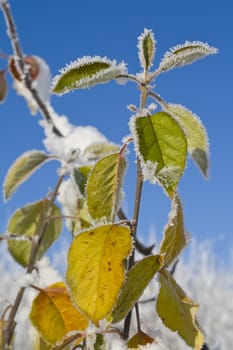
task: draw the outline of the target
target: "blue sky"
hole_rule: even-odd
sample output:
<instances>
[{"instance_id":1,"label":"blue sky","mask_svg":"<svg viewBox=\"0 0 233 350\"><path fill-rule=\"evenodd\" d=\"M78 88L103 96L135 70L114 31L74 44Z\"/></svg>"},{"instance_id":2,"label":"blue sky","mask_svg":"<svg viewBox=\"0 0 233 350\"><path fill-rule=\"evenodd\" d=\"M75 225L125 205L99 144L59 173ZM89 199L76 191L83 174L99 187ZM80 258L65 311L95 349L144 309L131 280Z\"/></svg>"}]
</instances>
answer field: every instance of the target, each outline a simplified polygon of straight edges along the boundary
<instances>
[{"instance_id":1,"label":"blue sky","mask_svg":"<svg viewBox=\"0 0 233 350\"><path fill-rule=\"evenodd\" d=\"M99 55L127 62L129 71L135 73L141 71L137 54L137 38L145 28L153 30L157 43L156 66L168 48L186 41L200 40L218 48L220 53L185 67L163 74L157 79L156 90L167 102L180 103L195 112L202 120L208 131L211 147L211 163L210 180L204 180L196 167L189 161L185 174L179 186L179 190L184 206L186 229L198 240L210 239L214 241L216 252L224 259L230 253L233 241L232 234L233 197L232 180L233 167L232 162L233 143L232 139L233 125L232 117L233 47L232 43L233 33L233 7L230 0L214 1L202 0L192 1L126 1L120 0L112 2L104 0L94 1L49 1L45 0L21 2L12 0L11 5L17 25L22 47L25 53L38 55L44 58L50 66L53 75L57 74L58 70L72 60L85 55ZM130 113L125 106L129 104L139 104L139 96L136 86L132 83L122 86L112 83L99 86L86 91L79 91L60 97L53 96L52 103L58 114L66 114L74 125L94 125L112 141L118 143L129 133L128 124ZM0 106L1 133L0 142L1 161L0 174L0 183L2 183L7 170L16 157L29 149L42 149L43 130L38 124L39 116L31 117L23 99L16 96L15 90L10 89L5 103ZM53 188L56 180L56 163L46 165L25 184L21 187L10 202L5 205L0 200L0 232L4 231L9 217L16 208L39 199L46 194L49 188ZM139 226L140 235L146 237L151 229L155 230L159 239L171 205L160 187L145 184ZM126 200L125 207L130 216L132 212L134 189L134 153L131 147L129 158L130 162L125 183ZM12 53L6 33L4 19L0 15L0 47L7 55ZM5 68L5 61L0 59L0 69ZM8 75L10 87L12 82Z\"/></svg>"}]
</instances>

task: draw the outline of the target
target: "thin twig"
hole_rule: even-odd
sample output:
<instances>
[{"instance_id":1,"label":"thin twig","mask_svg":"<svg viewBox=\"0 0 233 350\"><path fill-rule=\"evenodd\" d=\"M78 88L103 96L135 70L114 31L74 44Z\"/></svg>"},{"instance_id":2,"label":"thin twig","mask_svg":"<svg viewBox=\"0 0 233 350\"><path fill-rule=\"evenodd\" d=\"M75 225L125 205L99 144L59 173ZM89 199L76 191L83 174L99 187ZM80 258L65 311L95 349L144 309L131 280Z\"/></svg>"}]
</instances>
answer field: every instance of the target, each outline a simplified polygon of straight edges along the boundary
<instances>
[{"instance_id":1,"label":"thin twig","mask_svg":"<svg viewBox=\"0 0 233 350\"><path fill-rule=\"evenodd\" d=\"M49 124L53 125L53 131L57 136L61 137L65 136L61 132L55 125L47 107L42 100L39 95L36 89L33 88L31 79L26 69L24 59L24 55L20 45L20 43L17 31L11 11L9 3L7 0L1 2L1 7L4 15L8 30L12 47L14 53L17 66L20 70L21 75L24 77L24 83L27 88L31 93L41 112Z\"/></svg>"}]
</instances>

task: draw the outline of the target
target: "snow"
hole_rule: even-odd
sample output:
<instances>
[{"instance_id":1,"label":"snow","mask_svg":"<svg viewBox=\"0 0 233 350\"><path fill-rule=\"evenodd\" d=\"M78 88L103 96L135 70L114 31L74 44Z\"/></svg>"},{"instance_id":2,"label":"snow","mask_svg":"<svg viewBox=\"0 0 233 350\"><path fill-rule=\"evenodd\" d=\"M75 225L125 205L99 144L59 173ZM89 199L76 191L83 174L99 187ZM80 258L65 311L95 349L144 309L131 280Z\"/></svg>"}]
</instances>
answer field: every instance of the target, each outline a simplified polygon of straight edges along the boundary
<instances>
[{"instance_id":1,"label":"snow","mask_svg":"<svg viewBox=\"0 0 233 350\"><path fill-rule=\"evenodd\" d=\"M85 157L79 156L85 149L87 147L94 143L101 143L108 142L107 138L98 130L92 126L75 126L70 123L67 117L63 115L59 116L53 109L49 104L48 109L50 113L54 123L64 136L65 137L60 137L55 134L52 129L52 125L47 123L45 120L41 120L40 124L44 129L46 138L43 141L44 145L48 152L62 159L67 162L72 157L74 152L75 152L79 161L80 165L86 162Z\"/></svg>"}]
</instances>

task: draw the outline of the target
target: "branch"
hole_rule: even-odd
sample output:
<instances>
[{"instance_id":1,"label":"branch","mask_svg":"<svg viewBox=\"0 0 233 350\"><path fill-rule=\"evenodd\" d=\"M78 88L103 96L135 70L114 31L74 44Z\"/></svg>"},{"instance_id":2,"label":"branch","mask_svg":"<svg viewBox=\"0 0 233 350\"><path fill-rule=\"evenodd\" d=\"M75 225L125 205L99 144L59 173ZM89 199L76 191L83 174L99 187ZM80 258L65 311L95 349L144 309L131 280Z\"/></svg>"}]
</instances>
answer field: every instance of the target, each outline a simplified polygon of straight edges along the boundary
<instances>
[{"instance_id":1,"label":"branch","mask_svg":"<svg viewBox=\"0 0 233 350\"><path fill-rule=\"evenodd\" d=\"M38 94L37 90L32 87L32 82L25 66L24 59L24 55L20 45L20 43L17 31L11 11L10 6L8 0L2 0L1 7L4 15L8 30L8 33L14 54L17 67L20 71L21 74L24 78L24 83L27 89L29 90L33 97L46 121L53 126L53 131L57 136L62 137L64 136L60 131L55 125L46 105L42 100Z\"/></svg>"}]
</instances>

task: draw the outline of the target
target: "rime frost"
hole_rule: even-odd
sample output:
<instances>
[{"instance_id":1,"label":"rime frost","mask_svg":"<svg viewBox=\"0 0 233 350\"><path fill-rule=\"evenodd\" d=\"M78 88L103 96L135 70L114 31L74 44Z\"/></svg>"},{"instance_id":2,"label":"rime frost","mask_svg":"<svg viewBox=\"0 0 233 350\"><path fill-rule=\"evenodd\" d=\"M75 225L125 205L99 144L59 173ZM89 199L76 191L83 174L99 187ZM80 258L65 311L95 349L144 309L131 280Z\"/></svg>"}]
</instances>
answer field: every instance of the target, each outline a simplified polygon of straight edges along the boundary
<instances>
[{"instance_id":1,"label":"rime frost","mask_svg":"<svg viewBox=\"0 0 233 350\"><path fill-rule=\"evenodd\" d=\"M94 56L95 57L87 56L83 56L85 57L79 58L75 61L73 61L60 70L60 74L54 77L52 84L52 89L55 93L60 94L68 93L70 90L78 88L82 89L88 87L93 86L99 83L104 83L112 79L118 78L118 76L127 74L127 70L126 65L124 62L117 64L116 60L110 60L106 57ZM83 77L74 78L66 84L58 91L56 89L59 83L64 76L76 71L80 71L82 67L87 67L85 74L83 74ZM94 72L88 71L88 67L94 66L95 63L105 64L106 66L101 69ZM119 76L118 83L123 83Z\"/></svg>"},{"instance_id":2,"label":"rime frost","mask_svg":"<svg viewBox=\"0 0 233 350\"><path fill-rule=\"evenodd\" d=\"M206 56L218 53L217 49L208 45L209 44L198 41L191 42L187 41L182 45L178 45L170 49L170 51L166 52L163 58L160 63L159 68L160 71L167 71L176 67L180 67L191 63Z\"/></svg>"},{"instance_id":3,"label":"rime frost","mask_svg":"<svg viewBox=\"0 0 233 350\"><path fill-rule=\"evenodd\" d=\"M146 181L146 180L153 184L154 184L158 181L157 180L155 176L156 171L158 164L149 160L145 162L142 162L142 169L144 181Z\"/></svg>"},{"instance_id":4,"label":"rime frost","mask_svg":"<svg viewBox=\"0 0 233 350\"><path fill-rule=\"evenodd\" d=\"M152 66L154 57L155 55L155 46L156 42L154 38L154 35L152 31L145 28L143 33L138 37L138 46L137 44L139 60L142 68L144 69L145 67L149 68ZM148 41L149 43L149 48L148 45Z\"/></svg>"},{"instance_id":5,"label":"rime frost","mask_svg":"<svg viewBox=\"0 0 233 350\"><path fill-rule=\"evenodd\" d=\"M40 121L40 125L44 127L46 137L43 142L48 152L59 157L65 161L69 161L71 156L73 152L77 152L79 149L80 154L89 146L94 143L101 142L106 143L108 139L93 126L76 126L72 125L64 115L61 116L57 115L49 104L48 108L53 120L53 122L56 126L62 133L65 137L60 137L54 134L52 125L48 124L45 120ZM78 159L80 164L85 163L87 159L81 155Z\"/></svg>"}]
</instances>

